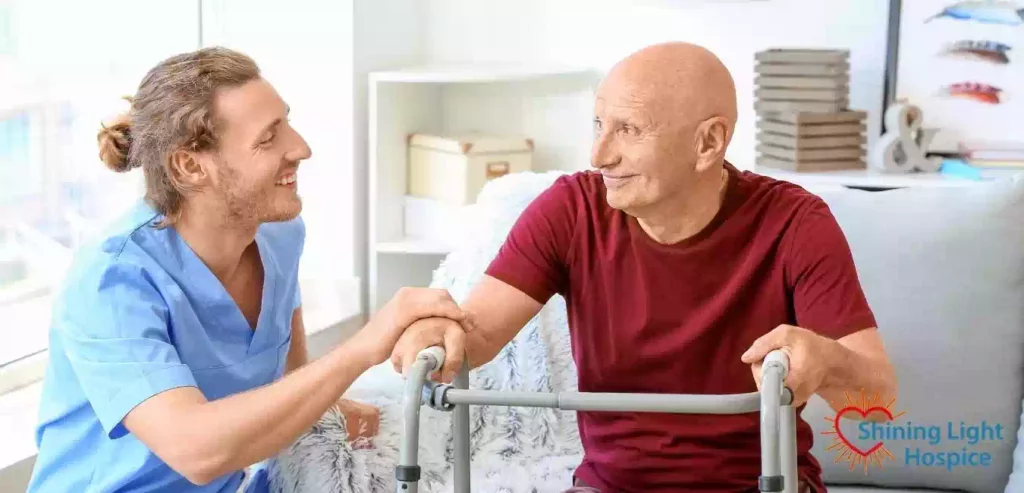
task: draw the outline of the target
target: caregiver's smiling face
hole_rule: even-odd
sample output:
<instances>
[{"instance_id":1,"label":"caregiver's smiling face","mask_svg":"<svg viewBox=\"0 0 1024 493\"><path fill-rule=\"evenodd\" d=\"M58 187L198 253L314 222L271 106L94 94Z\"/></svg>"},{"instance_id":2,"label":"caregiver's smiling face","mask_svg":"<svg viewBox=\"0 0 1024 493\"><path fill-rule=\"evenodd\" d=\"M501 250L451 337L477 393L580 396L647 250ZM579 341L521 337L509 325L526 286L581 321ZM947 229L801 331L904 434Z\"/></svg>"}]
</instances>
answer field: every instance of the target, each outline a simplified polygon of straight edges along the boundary
<instances>
[{"instance_id":1,"label":"caregiver's smiling face","mask_svg":"<svg viewBox=\"0 0 1024 493\"><path fill-rule=\"evenodd\" d=\"M302 205L297 192L297 171L299 162L311 156L311 150L301 135L289 123L289 108L276 91L266 80L259 78L239 86L219 90L215 95L214 106L217 142L213 149L200 154L200 163L208 179L203 193L211 194L227 216L235 220L258 223L289 220L301 213Z\"/></svg>"}]
</instances>

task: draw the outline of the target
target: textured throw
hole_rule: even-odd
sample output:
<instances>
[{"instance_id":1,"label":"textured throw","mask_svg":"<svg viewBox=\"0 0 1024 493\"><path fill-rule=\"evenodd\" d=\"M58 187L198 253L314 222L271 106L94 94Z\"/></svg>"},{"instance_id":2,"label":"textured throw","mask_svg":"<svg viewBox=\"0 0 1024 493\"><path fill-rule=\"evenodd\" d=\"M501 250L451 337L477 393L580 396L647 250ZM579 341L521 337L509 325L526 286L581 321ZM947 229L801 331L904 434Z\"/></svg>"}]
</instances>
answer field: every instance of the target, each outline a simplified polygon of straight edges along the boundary
<instances>
[{"instance_id":1,"label":"textured throw","mask_svg":"<svg viewBox=\"0 0 1024 493\"><path fill-rule=\"evenodd\" d=\"M571 477L582 456L574 412L547 409L472 406L471 413L472 488L474 493L495 492L561 492L571 487ZM391 369L376 368L380 391L364 392L358 398L382 407L381 431L368 448L348 445L344 424L337 413L328 413L312 430L270 464L275 491L289 493L395 492L394 467L397 463L402 428L398 377ZM576 390L576 370L571 357L564 300L556 295L494 360L471 373L470 386L475 389L551 392ZM432 286L445 288L460 302L482 275L524 207L561 174L553 173L517 173L489 182L473 206L471 223L459 248L449 254L434 275ZM420 492L451 492L453 445L451 429L452 414L422 407L419 462L423 469Z\"/></svg>"}]
</instances>

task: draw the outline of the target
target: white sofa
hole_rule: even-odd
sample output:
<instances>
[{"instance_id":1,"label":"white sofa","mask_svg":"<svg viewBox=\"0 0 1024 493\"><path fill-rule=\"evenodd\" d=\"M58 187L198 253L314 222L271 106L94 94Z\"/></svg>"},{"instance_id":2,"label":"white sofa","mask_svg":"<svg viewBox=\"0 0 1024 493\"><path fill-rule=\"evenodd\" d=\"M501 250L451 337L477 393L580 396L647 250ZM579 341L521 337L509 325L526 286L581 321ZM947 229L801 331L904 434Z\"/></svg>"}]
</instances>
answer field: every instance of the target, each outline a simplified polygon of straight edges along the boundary
<instances>
[{"instance_id":1,"label":"white sofa","mask_svg":"<svg viewBox=\"0 0 1024 493\"><path fill-rule=\"evenodd\" d=\"M938 427L944 435L938 443L919 440L882 440L893 457L865 468L836 461L838 451L830 449L833 411L820 399L814 398L802 415L816 431L813 453L822 465L830 492L851 493L955 490L974 493L1024 493L1024 471L1013 467L1024 468L1024 452L1016 452L1024 388L1024 179L960 188L906 189L877 192L850 190L822 191L849 240L866 294L876 314L899 377L900 395L892 410L906 413L894 422L900 427ZM545 410L519 410L504 408L474 409L474 492L495 491L499 484L507 491L560 491L567 483L580 454L573 413ZM399 419L395 413L402 380L385 364L359 380L351 395L383 405L385 422L375 450L354 450L345 444L335 416L330 416L282 458L277 484L285 491L364 491L394 491L391 477L397 454ZM472 374L472 387L542 391L575 389L575 373L569 353L563 301L556 296L496 360ZM519 212L558 175L527 173L490 182L475 207L473 240L450 254L436 274L434 285L447 288L460 300L480 276ZM450 491L450 415L424 408L424 427L420 444L426 478L420 491ZM929 457L965 449L976 458L988 453L986 466L948 468L905 463L907 450ZM950 422L958 433L961 420L968 425L981 423L1002 428L1002 439L969 444L946 436ZM857 446L867 449L872 444L859 438L856 421L844 421L841 427Z\"/></svg>"}]
</instances>

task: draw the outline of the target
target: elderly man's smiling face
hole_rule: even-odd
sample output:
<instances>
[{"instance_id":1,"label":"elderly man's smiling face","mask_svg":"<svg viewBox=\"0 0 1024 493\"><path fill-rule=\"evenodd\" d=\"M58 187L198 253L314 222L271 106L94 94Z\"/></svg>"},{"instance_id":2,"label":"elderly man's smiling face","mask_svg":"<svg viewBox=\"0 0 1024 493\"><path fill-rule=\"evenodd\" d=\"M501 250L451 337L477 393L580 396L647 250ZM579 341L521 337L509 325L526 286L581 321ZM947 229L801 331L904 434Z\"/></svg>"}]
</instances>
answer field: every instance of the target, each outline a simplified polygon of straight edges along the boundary
<instances>
[{"instance_id":1,"label":"elderly man's smiling face","mask_svg":"<svg viewBox=\"0 0 1024 493\"><path fill-rule=\"evenodd\" d=\"M632 81L628 77L612 75L600 88L595 103L595 138L592 154L592 165L600 170L607 190L607 200L612 207L625 210L640 209L653 205L666 196L682 189L692 173L694 157L691 142L694 134L685 124L682 115L673 115L663 107L670 102L663 99L640 81Z\"/></svg>"},{"instance_id":2,"label":"elderly man's smiling face","mask_svg":"<svg viewBox=\"0 0 1024 493\"><path fill-rule=\"evenodd\" d=\"M592 151L592 165L601 171L607 189L606 197L610 206L638 216L667 202L678 203L697 185L705 171L721 163L735 121L735 93L727 70L707 51L691 44L658 45L638 52L616 65L598 89L594 110L595 138Z\"/></svg>"}]
</instances>

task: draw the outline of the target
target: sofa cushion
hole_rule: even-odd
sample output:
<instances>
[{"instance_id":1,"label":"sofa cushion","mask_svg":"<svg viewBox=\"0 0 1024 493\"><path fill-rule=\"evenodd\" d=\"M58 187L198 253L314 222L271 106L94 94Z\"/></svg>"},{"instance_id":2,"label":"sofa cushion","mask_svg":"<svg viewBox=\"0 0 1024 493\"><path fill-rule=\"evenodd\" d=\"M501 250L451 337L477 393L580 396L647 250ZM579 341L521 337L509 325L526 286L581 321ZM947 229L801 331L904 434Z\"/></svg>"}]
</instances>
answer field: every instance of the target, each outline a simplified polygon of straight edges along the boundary
<instances>
[{"instance_id":1,"label":"sofa cushion","mask_svg":"<svg viewBox=\"0 0 1024 493\"><path fill-rule=\"evenodd\" d=\"M905 413L894 421L871 430L860 428L864 422L842 419L840 429L851 443L865 451L879 441L892 456L879 456L880 464L856 464L840 459L844 447L835 446L832 419L836 412L816 396L802 414L816 431L813 450L830 484L863 484L889 487L955 489L979 493L1003 492L1012 469L1024 384L1024 180L1015 180L950 188L912 188L878 192L850 190L821 192L848 238L866 295L876 315L884 342L895 366L899 384L899 395L891 410ZM973 430L982 430L984 440L972 443L964 438ZM941 465L972 460L974 465ZM862 397L855 393L848 396L856 404ZM899 436L909 430L918 436ZM985 466L982 454L989 454Z\"/></svg>"},{"instance_id":2,"label":"sofa cushion","mask_svg":"<svg viewBox=\"0 0 1024 493\"><path fill-rule=\"evenodd\" d=\"M872 487L852 486L831 487L827 487L828 493L947 493L956 492L956 490L915 489L903 489L881 488Z\"/></svg>"}]
</instances>

